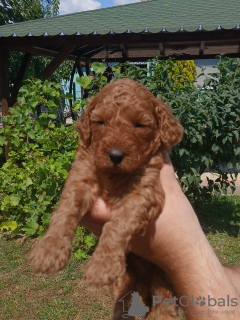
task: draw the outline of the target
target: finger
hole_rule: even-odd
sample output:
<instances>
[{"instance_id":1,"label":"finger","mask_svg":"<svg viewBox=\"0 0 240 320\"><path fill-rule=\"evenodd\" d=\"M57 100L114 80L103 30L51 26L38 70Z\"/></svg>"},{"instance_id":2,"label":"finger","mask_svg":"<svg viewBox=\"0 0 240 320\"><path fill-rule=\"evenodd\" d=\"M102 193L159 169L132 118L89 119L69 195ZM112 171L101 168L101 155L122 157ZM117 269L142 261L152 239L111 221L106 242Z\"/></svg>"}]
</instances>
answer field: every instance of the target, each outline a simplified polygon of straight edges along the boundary
<instances>
[{"instance_id":1,"label":"finger","mask_svg":"<svg viewBox=\"0 0 240 320\"><path fill-rule=\"evenodd\" d=\"M163 156L164 164L171 165L172 165L171 162L169 155L166 151L163 151Z\"/></svg>"},{"instance_id":2,"label":"finger","mask_svg":"<svg viewBox=\"0 0 240 320\"><path fill-rule=\"evenodd\" d=\"M98 223L94 221L86 215L81 221L81 226L82 226L90 231L95 235L99 238L102 232L103 225L104 224Z\"/></svg>"},{"instance_id":3,"label":"finger","mask_svg":"<svg viewBox=\"0 0 240 320\"><path fill-rule=\"evenodd\" d=\"M91 218L93 220L98 223L103 224L111 219L111 212L110 207L103 199L99 198L100 199L97 199L93 206L89 215Z\"/></svg>"},{"instance_id":4,"label":"finger","mask_svg":"<svg viewBox=\"0 0 240 320\"><path fill-rule=\"evenodd\" d=\"M171 190L179 190L180 188L180 187L176 178L175 172L171 162L169 156L165 151L163 155L164 161L164 163L160 171L160 178L163 188L165 192L171 192Z\"/></svg>"}]
</instances>

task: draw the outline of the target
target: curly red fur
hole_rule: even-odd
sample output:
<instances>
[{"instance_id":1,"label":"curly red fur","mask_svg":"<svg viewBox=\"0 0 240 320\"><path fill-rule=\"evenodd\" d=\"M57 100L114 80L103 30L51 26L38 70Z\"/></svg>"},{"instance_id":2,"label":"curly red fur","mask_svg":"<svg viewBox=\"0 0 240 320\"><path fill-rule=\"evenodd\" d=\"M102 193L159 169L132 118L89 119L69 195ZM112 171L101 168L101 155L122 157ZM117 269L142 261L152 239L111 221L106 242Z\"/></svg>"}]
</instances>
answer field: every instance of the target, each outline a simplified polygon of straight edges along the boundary
<instances>
[{"instance_id":1,"label":"curly red fur","mask_svg":"<svg viewBox=\"0 0 240 320\"><path fill-rule=\"evenodd\" d=\"M119 79L105 86L96 97L88 100L88 104L81 119L77 123L77 129L80 135L80 141L76 159L66 181L59 205L52 215L50 226L47 232L30 253L29 260L35 272L52 274L57 272L66 266L71 253L71 247L74 235L83 215L90 211L91 207L99 196L109 203L112 209L112 219L105 224L97 247L88 265L85 277L89 285L112 285L112 294L114 302L114 314L113 319L122 319L123 311L119 299L129 291L138 291L144 301L150 308L147 319L170 319L177 318L177 311L173 308L167 307L167 314L161 309L151 307L153 295L160 295L164 298L172 296L172 288L165 273L150 263L129 253L129 244L133 236L140 233L144 233L145 228L161 213L164 203L164 194L159 179L159 173L163 160L163 150L168 151L181 140L183 129L166 104L155 98L149 90L142 85L130 79Z\"/></svg>"}]
</instances>

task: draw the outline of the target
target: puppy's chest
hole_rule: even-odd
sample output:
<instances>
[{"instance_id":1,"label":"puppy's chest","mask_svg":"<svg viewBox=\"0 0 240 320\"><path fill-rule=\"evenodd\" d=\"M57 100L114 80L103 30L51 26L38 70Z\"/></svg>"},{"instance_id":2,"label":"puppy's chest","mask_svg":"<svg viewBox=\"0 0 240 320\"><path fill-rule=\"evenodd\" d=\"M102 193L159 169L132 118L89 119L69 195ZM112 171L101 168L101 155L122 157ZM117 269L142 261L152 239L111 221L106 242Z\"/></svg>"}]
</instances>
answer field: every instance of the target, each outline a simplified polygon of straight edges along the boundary
<instances>
[{"instance_id":1,"label":"puppy's chest","mask_svg":"<svg viewBox=\"0 0 240 320\"><path fill-rule=\"evenodd\" d=\"M130 194L133 190L137 188L137 181L131 177L125 176L127 177L123 177L107 174L103 174L98 176L99 190L100 196L110 204L113 204L119 202L125 195Z\"/></svg>"},{"instance_id":2,"label":"puppy's chest","mask_svg":"<svg viewBox=\"0 0 240 320\"><path fill-rule=\"evenodd\" d=\"M148 170L140 171L136 173L123 176L112 175L108 174L101 174L98 176L99 190L99 196L109 203L109 204L113 206L120 203L124 200L125 197L137 195L141 194L143 190L148 189L157 190L159 186L159 170L157 169L149 168Z\"/></svg>"}]
</instances>

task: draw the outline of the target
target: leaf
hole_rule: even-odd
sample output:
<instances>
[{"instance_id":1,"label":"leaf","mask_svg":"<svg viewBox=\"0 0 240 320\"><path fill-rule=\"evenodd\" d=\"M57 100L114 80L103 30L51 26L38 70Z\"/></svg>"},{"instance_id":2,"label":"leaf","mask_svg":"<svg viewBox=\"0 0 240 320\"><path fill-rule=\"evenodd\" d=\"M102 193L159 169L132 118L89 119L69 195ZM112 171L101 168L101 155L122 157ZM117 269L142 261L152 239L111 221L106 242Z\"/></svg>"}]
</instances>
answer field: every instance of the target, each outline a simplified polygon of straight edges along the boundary
<instances>
[{"instance_id":1,"label":"leaf","mask_svg":"<svg viewBox=\"0 0 240 320\"><path fill-rule=\"evenodd\" d=\"M11 143L17 147L20 145L20 139L17 137L12 137L11 139Z\"/></svg>"},{"instance_id":2,"label":"leaf","mask_svg":"<svg viewBox=\"0 0 240 320\"><path fill-rule=\"evenodd\" d=\"M78 227L76 231L76 235L78 236L82 234L83 232L83 228L79 227Z\"/></svg>"},{"instance_id":3,"label":"leaf","mask_svg":"<svg viewBox=\"0 0 240 320\"><path fill-rule=\"evenodd\" d=\"M39 202L43 202L43 201L46 196L46 192L44 190L39 197L38 195L38 200Z\"/></svg>"},{"instance_id":4,"label":"leaf","mask_svg":"<svg viewBox=\"0 0 240 320\"><path fill-rule=\"evenodd\" d=\"M220 147L215 144L213 144L212 146L212 150L215 154L216 153L220 150Z\"/></svg>"},{"instance_id":5,"label":"leaf","mask_svg":"<svg viewBox=\"0 0 240 320\"><path fill-rule=\"evenodd\" d=\"M37 108L35 107L39 104L40 100L40 97L38 95L34 95L33 98L32 96L30 100L29 98L29 102L30 104L33 108Z\"/></svg>"},{"instance_id":6,"label":"leaf","mask_svg":"<svg viewBox=\"0 0 240 320\"><path fill-rule=\"evenodd\" d=\"M49 117L50 116L46 113L40 113L42 114L38 117L41 118L45 119Z\"/></svg>"},{"instance_id":7,"label":"leaf","mask_svg":"<svg viewBox=\"0 0 240 320\"><path fill-rule=\"evenodd\" d=\"M233 133L236 139L238 140L239 138L239 130L233 130Z\"/></svg>"},{"instance_id":8,"label":"leaf","mask_svg":"<svg viewBox=\"0 0 240 320\"><path fill-rule=\"evenodd\" d=\"M32 126L32 120L30 118L26 118L24 122L25 122L25 126L27 130L30 130Z\"/></svg>"},{"instance_id":9,"label":"leaf","mask_svg":"<svg viewBox=\"0 0 240 320\"><path fill-rule=\"evenodd\" d=\"M18 100L19 105L22 106L26 103L25 97L23 96L18 96L17 100Z\"/></svg>"},{"instance_id":10,"label":"leaf","mask_svg":"<svg viewBox=\"0 0 240 320\"><path fill-rule=\"evenodd\" d=\"M230 162L227 163L227 168L228 170L233 168L233 164Z\"/></svg>"},{"instance_id":11,"label":"leaf","mask_svg":"<svg viewBox=\"0 0 240 320\"><path fill-rule=\"evenodd\" d=\"M42 222L47 225L49 225L50 221L50 214L44 214L42 217Z\"/></svg>"},{"instance_id":12,"label":"leaf","mask_svg":"<svg viewBox=\"0 0 240 320\"><path fill-rule=\"evenodd\" d=\"M23 105L22 111L25 117L26 117L30 114L32 113L32 109L31 106L27 105L25 105L24 107Z\"/></svg>"},{"instance_id":13,"label":"leaf","mask_svg":"<svg viewBox=\"0 0 240 320\"><path fill-rule=\"evenodd\" d=\"M48 114L48 117L51 119L56 119L57 117L57 115L55 114Z\"/></svg>"},{"instance_id":14,"label":"leaf","mask_svg":"<svg viewBox=\"0 0 240 320\"><path fill-rule=\"evenodd\" d=\"M86 254L85 251L81 250L83 249L78 249L75 253L74 251L74 255L77 259L81 260L79 259L85 259L86 258Z\"/></svg>"},{"instance_id":15,"label":"leaf","mask_svg":"<svg viewBox=\"0 0 240 320\"><path fill-rule=\"evenodd\" d=\"M35 139L35 132L33 130L29 130L31 131L27 131L29 132L27 133L29 137L29 138L34 139Z\"/></svg>"},{"instance_id":16,"label":"leaf","mask_svg":"<svg viewBox=\"0 0 240 320\"><path fill-rule=\"evenodd\" d=\"M2 136L0 136L0 146L7 145L7 141L6 137Z\"/></svg>"},{"instance_id":17,"label":"leaf","mask_svg":"<svg viewBox=\"0 0 240 320\"><path fill-rule=\"evenodd\" d=\"M26 232L24 233L31 235L35 234L38 229L39 225L38 223L34 222L27 222L26 225L27 226L21 229L24 231Z\"/></svg>"},{"instance_id":18,"label":"leaf","mask_svg":"<svg viewBox=\"0 0 240 320\"><path fill-rule=\"evenodd\" d=\"M65 94L60 94L60 97L67 99L73 99L73 95L71 93L67 93Z\"/></svg>"},{"instance_id":19,"label":"leaf","mask_svg":"<svg viewBox=\"0 0 240 320\"><path fill-rule=\"evenodd\" d=\"M53 107L57 107L56 103L52 100L48 100L47 105L49 108Z\"/></svg>"},{"instance_id":20,"label":"leaf","mask_svg":"<svg viewBox=\"0 0 240 320\"><path fill-rule=\"evenodd\" d=\"M121 67L118 65L116 65L112 67L113 72L117 72L119 75L121 71Z\"/></svg>"},{"instance_id":21,"label":"leaf","mask_svg":"<svg viewBox=\"0 0 240 320\"><path fill-rule=\"evenodd\" d=\"M11 195L10 198L10 205L14 207L18 206L20 201L20 197L19 197L15 195Z\"/></svg>"},{"instance_id":22,"label":"leaf","mask_svg":"<svg viewBox=\"0 0 240 320\"><path fill-rule=\"evenodd\" d=\"M202 145L203 141L202 136L198 134L196 136L198 140L198 143L199 141Z\"/></svg>"},{"instance_id":23,"label":"leaf","mask_svg":"<svg viewBox=\"0 0 240 320\"><path fill-rule=\"evenodd\" d=\"M88 235L84 237L85 244L86 244L88 248L90 248L95 245L95 242L92 236Z\"/></svg>"},{"instance_id":24,"label":"leaf","mask_svg":"<svg viewBox=\"0 0 240 320\"><path fill-rule=\"evenodd\" d=\"M90 89L91 87L92 80L89 77L85 75L85 76L80 77L76 78L76 82L82 87L84 88L82 89Z\"/></svg>"},{"instance_id":25,"label":"leaf","mask_svg":"<svg viewBox=\"0 0 240 320\"><path fill-rule=\"evenodd\" d=\"M26 187L28 187L28 186L33 184L33 182L31 178L29 176L26 181Z\"/></svg>"},{"instance_id":26,"label":"leaf","mask_svg":"<svg viewBox=\"0 0 240 320\"><path fill-rule=\"evenodd\" d=\"M185 150L184 149L180 149L179 152L180 158L185 152Z\"/></svg>"},{"instance_id":27,"label":"leaf","mask_svg":"<svg viewBox=\"0 0 240 320\"><path fill-rule=\"evenodd\" d=\"M9 221L7 222L2 222L0 225L0 231L7 230L7 232L10 228L11 231L15 231L13 230L17 229L18 225L17 227L17 222L15 221Z\"/></svg>"},{"instance_id":28,"label":"leaf","mask_svg":"<svg viewBox=\"0 0 240 320\"><path fill-rule=\"evenodd\" d=\"M99 73L103 74L106 70L106 67L103 63L95 62L93 63L92 63L91 67L92 67L95 73Z\"/></svg>"}]
</instances>

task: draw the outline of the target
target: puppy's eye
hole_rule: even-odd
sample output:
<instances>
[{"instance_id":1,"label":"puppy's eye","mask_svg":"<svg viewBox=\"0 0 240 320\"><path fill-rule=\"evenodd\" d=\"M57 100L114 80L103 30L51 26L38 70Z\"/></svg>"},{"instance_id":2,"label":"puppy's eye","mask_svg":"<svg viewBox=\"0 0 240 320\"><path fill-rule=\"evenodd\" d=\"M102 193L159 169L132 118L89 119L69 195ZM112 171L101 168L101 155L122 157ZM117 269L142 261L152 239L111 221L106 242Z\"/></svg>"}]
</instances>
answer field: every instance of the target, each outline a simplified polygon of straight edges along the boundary
<instances>
[{"instance_id":1,"label":"puppy's eye","mask_svg":"<svg viewBox=\"0 0 240 320\"><path fill-rule=\"evenodd\" d=\"M135 128L141 128L146 126L144 125L139 123L137 123L135 124L134 125Z\"/></svg>"},{"instance_id":2,"label":"puppy's eye","mask_svg":"<svg viewBox=\"0 0 240 320\"><path fill-rule=\"evenodd\" d=\"M97 124L100 125L104 125L104 121L97 121Z\"/></svg>"}]
</instances>

